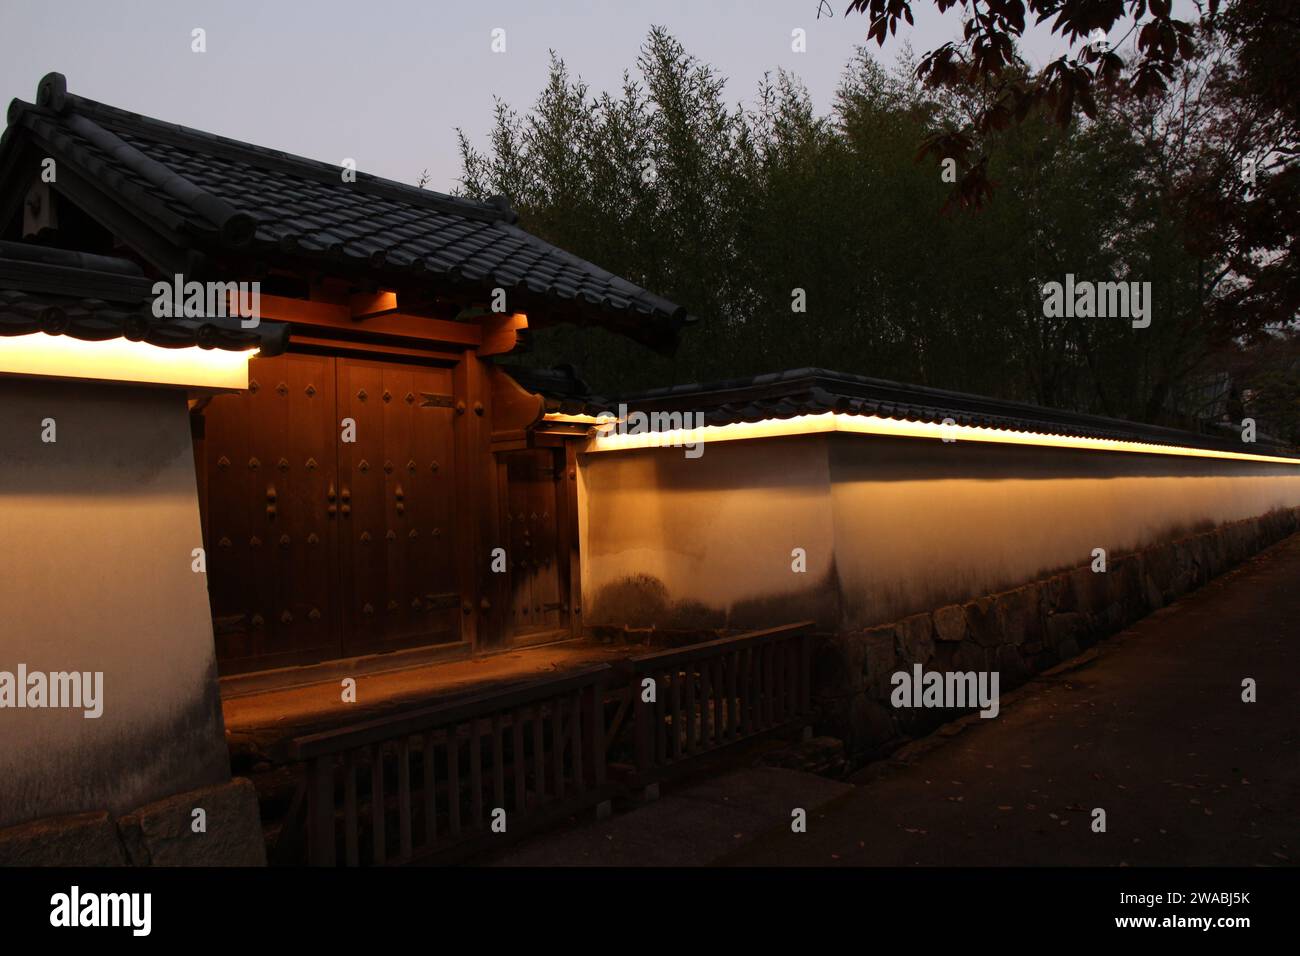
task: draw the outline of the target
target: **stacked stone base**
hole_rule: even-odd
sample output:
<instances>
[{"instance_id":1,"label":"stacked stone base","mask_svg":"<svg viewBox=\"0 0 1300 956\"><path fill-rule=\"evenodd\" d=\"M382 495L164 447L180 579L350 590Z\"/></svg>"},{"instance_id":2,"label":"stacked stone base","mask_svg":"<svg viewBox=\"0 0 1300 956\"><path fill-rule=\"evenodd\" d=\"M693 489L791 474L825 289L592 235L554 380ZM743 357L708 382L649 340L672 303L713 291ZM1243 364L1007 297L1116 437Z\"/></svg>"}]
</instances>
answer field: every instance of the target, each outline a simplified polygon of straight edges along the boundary
<instances>
[{"instance_id":1,"label":"stacked stone base","mask_svg":"<svg viewBox=\"0 0 1300 956\"><path fill-rule=\"evenodd\" d=\"M1082 650L1169 603L1300 528L1300 509L1285 509L1109 559L1105 573L1085 565L1017 588L868 629L831 636L819 647L814 666L814 688L820 715L819 732L843 738L854 763L875 758L970 711L891 707L892 674L919 664L927 671L997 671L1002 693L1025 682L1032 676L1080 654Z\"/></svg>"},{"instance_id":2,"label":"stacked stone base","mask_svg":"<svg viewBox=\"0 0 1300 956\"><path fill-rule=\"evenodd\" d=\"M116 817L105 811L45 818L0 830L0 866L266 866L266 856L255 790L249 781L237 778L229 783L179 794ZM203 809L204 831L195 832L195 809Z\"/></svg>"}]
</instances>

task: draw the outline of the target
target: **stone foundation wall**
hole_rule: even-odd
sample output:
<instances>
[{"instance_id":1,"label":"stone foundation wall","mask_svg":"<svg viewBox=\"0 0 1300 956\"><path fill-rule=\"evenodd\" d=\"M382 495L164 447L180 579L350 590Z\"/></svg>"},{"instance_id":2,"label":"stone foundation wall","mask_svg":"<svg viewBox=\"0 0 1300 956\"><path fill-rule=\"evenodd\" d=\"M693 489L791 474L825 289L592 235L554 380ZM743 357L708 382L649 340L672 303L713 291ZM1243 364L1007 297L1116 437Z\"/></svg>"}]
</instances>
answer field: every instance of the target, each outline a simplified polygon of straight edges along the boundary
<instances>
[{"instance_id":1,"label":"stone foundation wall","mask_svg":"<svg viewBox=\"0 0 1300 956\"><path fill-rule=\"evenodd\" d=\"M867 629L833 635L821 643L814 660L814 692L820 715L819 731L842 738L855 760L869 759L889 752L907 740L927 733L968 711L894 707L890 705L891 675L919 663L927 671L997 671L1003 693L1169 603L1300 528L1300 509L1280 510L1123 555L1110 555L1105 572L1094 572L1088 564L1016 588Z\"/></svg>"},{"instance_id":2,"label":"stone foundation wall","mask_svg":"<svg viewBox=\"0 0 1300 956\"><path fill-rule=\"evenodd\" d=\"M117 818L106 810L43 818L0 830L0 866L265 866L267 862L256 793L250 781L239 777L228 783L178 794L138 808ZM196 832L196 810L202 810L202 831Z\"/></svg>"}]
</instances>

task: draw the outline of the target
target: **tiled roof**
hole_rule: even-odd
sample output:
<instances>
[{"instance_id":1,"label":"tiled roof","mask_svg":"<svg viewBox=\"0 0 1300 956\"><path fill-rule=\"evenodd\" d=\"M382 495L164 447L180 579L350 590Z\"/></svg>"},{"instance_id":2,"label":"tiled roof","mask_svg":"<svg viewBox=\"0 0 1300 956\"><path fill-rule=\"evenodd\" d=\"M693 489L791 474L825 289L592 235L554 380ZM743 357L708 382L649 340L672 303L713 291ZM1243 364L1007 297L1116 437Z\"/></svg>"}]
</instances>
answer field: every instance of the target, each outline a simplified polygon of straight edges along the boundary
<instances>
[{"instance_id":1,"label":"tiled roof","mask_svg":"<svg viewBox=\"0 0 1300 956\"><path fill-rule=\"evenodd\" d=\"M720 425L830 413L872 416L940 425L949 419L959 425L1060 436L1096 438L1231 451L1285 451L1274 443L1262 440L1255 448L1243 447L1240 440L985 397L812 368L806 368L709 383L693 383L655 389L611 399L600 396L552 393L550 400L571 413L581 410L593 415L625 403L630 410L689 411L701 414L705 425ZM536 384L545 390L545 381L537 378Z\"/></svg>"},{"instance_id":2,"label":"tiled roof","mask_svg":"<svg viewBox=\"0 0 1300 956\"><path fill-rule=\"evenodd\" d=\"M208 252L239 250L324 259L361 266L373 278L386 273L422 276L481 290L504 287L512 308L543 302L609 324L630 335L659 344L675 341L678 328L689 319L684 309L520 229L505 200L482 203L397 183L357 171L354 182L343 182L343 168L145 117L70 94L60 73L42 79L35 106L15 99L10 105L8 138L16 127L27 131L43 149L104 189L160 231Z\"/></svg>"},{"instance_id":3,"label":"tiled roof","mask_svg":"<svg viewBox=\"0 0 1300 956\"><path fill-rule=\"evenodd\" d=\"M541 394L545 401L544 411L549 414L584 415L597 415L610 409L604 401L592 395L588 384L580 378L572 365L562 365L551 367L530 367L500 363L500 367L522 387L531 392Z\"/></svg>"},{"instance_id":4,"label":"tiled roof","mask_svg":"<svg viewBox=\"0 0 1300 956\"><path fill-rule=\"evenodd\" d=\"M238 318L156 318L152 311L152 285L133 262L0 241L0 335L10 336L34 333L65 334L78 339L96 341L120 338L173 348L196 346L234 351L259 348L264 355L278 354L286 346L288 325L264 321L255 329L243 329Z\"/></svg>"}]
</instances>

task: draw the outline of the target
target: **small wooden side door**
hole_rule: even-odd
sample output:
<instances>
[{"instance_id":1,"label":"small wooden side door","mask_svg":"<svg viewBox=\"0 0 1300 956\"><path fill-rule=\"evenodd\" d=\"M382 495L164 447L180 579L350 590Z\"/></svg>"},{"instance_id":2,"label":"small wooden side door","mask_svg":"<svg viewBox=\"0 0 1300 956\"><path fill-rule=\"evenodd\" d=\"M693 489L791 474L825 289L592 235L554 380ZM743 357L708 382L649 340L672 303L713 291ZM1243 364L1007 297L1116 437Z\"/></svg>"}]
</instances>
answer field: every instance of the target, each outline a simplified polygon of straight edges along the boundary
<instances>
[{"instance_id":1,"label":"small wooden side door","mask_svg":"<svg viewBox=\"0 0 1300 956\"><path fill-rule=\"evenodd\" d=\"M535 448L501 453L505 463L504 523L508 543L507 560L511 597L511 639L524 641L567 630L569 626L568 569L560 554L560 523L563 510L560 500L564 470L562 449Z\"/></svg>"}]
</instances>

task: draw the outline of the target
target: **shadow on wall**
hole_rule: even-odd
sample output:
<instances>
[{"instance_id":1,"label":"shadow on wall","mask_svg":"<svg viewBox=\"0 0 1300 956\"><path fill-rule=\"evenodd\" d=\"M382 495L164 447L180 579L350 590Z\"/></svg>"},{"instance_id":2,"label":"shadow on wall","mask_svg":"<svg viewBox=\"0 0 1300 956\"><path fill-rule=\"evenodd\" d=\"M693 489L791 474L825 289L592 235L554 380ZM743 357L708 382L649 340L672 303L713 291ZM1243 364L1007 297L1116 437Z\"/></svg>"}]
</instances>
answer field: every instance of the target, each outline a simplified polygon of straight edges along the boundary
<instances>
[{"instance_id":1,"label":"shadow on wall","mask_svg":"<svg viewBox=\"0 0 1300 956\"><path fill-rule=\"evenodd\" d=\"M594 629L623 628L695 631L702 630L727 631L759 629L802 620L812 620L828 630L837 627L840 619L839 580L833 560L827 572L804 588L778 595L762 595L737 601L727 608L715 608L695 600L672 600L663 581L653 575L639 574L625 577L600 589L593 601L587 620Z\"/></svg>"},{"instance_id":2,"label":"shadow on wall","mask_svg":"<svg viewBox=\"0 0 1300 956\"><path fill-rule=\"evenodd\" d=\"M907 741L928 733L971 710L893 707L894 673L911 673L916 665L933 672L997 673L1003 694L1029 678L1075 656L1098 641L1181 597L1300 528L1300 509L1284 509L1151 546L1111 560L1105 573L1096 573L1089 563L1009 589L865 628L851 628L828 637L815 651L812 684L818 713L817 732L843 739L851 759L858 763L883 756Z\"/></svg>"},{"instance_id":3,"label":"shadow on wall","mask_svg":"<svg viewBox=\"0 0 1300 956\"><path fill-rule=\"evenodd\" d=\"M156 388L90 383L17 379L0 381L0 433L3 437L4 468L0 470L0 494L36 497L82 496L91 501L105 494L106 484L111 480L111 494L119 500L164 495L193 498L193 476L176 465L192 461L193 448L181 397ZM123 442L123 428L130 428L129 442Z\"/></svg>"},{"instance_id":4,"label":"shadow on wall","mask_svg":"<svg viewBox=\"0 0 1300 956\"><path fill-rule=\"evenodd\" d=\"M179 792L230 781L229 756L221 742L224 732L214 661L201 687L179 697L179 702L158 714L137 716L129 723L106 724L105 732L87 741L13 740L0 761L0 829L45 817L107 810L117 815Z\"/></svg>"}]
</instances>

